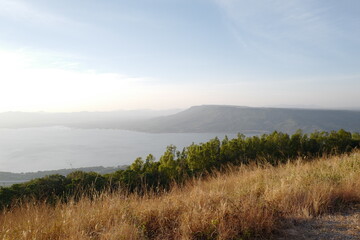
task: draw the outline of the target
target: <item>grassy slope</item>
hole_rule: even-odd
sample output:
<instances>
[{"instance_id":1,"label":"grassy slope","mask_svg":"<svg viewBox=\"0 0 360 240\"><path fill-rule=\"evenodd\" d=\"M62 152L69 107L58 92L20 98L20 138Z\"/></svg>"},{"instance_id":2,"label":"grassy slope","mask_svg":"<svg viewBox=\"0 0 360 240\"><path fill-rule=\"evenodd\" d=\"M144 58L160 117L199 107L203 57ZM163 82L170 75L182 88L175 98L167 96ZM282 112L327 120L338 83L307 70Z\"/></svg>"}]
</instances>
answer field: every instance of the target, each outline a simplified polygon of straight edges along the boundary
<instances>
[{"instance_id":1,"label":"grassy slope","mask_svg":"<svg viewBox=\"0 0 360 240\"><path fill-rule=\"evenodd\" d=\"M360 151L349 156L335 157L328 159L321 159L311 162L298 161L276 167L266 166L261 167L253 166L244 166L237 169L232 169L226 174L219 174L206 180L194 180L182 189L174 188L170 193L159 196L148 195L144 197L133 195L126 197L121 194L105 194L92 201L84 199L78 203L59 204L55 209L47 205L25 204L0 215L0 239L159 239L235 239L261 237L269 237L273 232L282 228L286 218L294 218L311 217L347 206L351 203L360 201Z\"/></svg>"}]
</instances>

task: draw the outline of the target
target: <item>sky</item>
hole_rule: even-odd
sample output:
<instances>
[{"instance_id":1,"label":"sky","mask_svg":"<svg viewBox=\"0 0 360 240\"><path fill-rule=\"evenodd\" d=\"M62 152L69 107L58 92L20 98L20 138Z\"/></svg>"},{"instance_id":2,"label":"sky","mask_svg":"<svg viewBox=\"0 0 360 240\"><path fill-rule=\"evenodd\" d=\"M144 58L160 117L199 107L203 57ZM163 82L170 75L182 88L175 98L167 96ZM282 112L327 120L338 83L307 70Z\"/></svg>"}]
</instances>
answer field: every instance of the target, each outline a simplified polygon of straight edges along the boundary
<instances>
[{"instance_id":1,"label":"sky","mask_svg":"<svg viewBox=\"0 0 360 240\"><path fill-rule=\"evenodd\" d=\"M124 109L162 109L185 108L195 105L210 104L221 104L262 107L271 106L290 106L324 108L360 109L360 1L356 0L144 0L23 0L0 0L0 111L46 111L50 112L83 111L108 111Z\"/></svg>"}]
</instances>

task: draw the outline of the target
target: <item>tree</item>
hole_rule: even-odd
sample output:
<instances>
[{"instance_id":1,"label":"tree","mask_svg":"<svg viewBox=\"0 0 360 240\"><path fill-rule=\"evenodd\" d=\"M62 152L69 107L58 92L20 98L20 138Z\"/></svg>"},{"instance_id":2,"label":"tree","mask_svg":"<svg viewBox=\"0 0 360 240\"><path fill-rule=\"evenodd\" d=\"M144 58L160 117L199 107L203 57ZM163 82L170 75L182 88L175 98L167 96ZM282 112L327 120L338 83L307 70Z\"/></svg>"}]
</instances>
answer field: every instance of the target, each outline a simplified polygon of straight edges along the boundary
<instances>
[{"instance_id":1,"label":"tree","mask_svg":"<svg viewBox=\"0 0 360 240\"><path fill-rule=\"evenodd\" d=\"M164 154L160 157L160 160L159 171L164 174L167 178L172 179L178 178L177 177L177 167L178 165L176 160L176 156L179 154L177 150L176 151L176 146L172 145L169 145L166 150Z\"/></svg>"}]
</instances>

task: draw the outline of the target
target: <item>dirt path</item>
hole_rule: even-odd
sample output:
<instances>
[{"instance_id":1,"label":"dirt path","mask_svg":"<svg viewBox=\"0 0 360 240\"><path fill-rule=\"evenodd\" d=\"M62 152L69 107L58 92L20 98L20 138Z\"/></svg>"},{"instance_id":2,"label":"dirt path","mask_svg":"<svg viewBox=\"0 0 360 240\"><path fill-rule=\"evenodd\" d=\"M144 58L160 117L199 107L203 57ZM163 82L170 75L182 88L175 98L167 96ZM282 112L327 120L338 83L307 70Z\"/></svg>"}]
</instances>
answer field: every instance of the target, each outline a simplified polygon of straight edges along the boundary
<instances>
[{"instance_id":1,"label":"dirt path","mask_svg":"<svg viewBox=\"0 0 360 240\"><path fill-rule=\"evenodd\" d=\"M321 239L330 240L360 240L360 206L358 206L339 213L329 214L323 215L316 218L308 219L301 219L293 220L289 228L284 230L278 240L292 239L297 240L323 240Z\"/></svg>"}]
</instances>

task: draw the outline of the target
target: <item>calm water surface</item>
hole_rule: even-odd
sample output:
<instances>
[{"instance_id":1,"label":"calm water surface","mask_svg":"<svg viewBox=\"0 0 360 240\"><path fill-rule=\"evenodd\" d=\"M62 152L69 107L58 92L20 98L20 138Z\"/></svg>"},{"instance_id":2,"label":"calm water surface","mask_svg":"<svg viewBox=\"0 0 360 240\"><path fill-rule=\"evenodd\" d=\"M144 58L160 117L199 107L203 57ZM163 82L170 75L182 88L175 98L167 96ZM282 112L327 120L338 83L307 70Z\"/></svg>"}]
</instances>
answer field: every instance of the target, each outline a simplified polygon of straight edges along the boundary
<instances>
[{"instance_id":1,"label":"calm water surface","mask_svg":"<svg viewBox=\"0 0 360 240\"><path fill-rule=\"evenodd\" d=\"M43 128L5 129L0 129L0 171L20 172L24 172L44 170L52 170L64 168L71 168L97 166L117 166L131 163L135 158L140 157L144 158L150 153L154 155L157 159L162 155L168 145L173 144L181 150L184 147L189 145L193 142L198 143L207 141L217 136L222 139L226 134L206 133L167 133L157 134L108 129L75 129L63 127L45 127ZM229 138L234 138L237 134L227 134Z\"/></svg>"}]
</instances>

